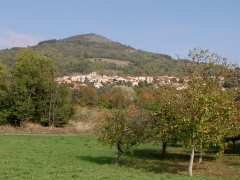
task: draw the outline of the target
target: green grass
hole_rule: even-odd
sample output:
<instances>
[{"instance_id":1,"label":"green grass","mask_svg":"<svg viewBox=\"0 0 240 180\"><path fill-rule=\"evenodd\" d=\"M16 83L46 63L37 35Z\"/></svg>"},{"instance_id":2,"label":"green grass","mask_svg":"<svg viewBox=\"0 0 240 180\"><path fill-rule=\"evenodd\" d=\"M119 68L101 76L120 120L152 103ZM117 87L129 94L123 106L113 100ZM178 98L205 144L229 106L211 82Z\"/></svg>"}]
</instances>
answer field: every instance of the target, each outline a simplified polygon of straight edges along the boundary
<instances>
[{"instance_id":1,"label":"green grass","mask_svg":"<svg viewBox=\"0 0 240 180\"><path fill-rule=\"evenodd\" d=\"M134 180L151 180L172 179L176 180L191 179L202 180L211 179L215 180L222 179L240 179L236 177L237 178L204 177L200 176L191 178L184 176L173 174L174 167L182 167L176 163L174 159L170 160L166 160L156 159L154 152L148 147L140 147L131 156L125 157L121 166L115 165L114 160L115 155L114 150L100 143L93 137L81 136L62 136L40 135L0 135L0 179L9 180L62 180L79 179L83 180L87 179L92 180L96 179L123 180L129 179ZM182 171L186 168L184 163ZM235 167L240 169L239 164ZM173 165L169 163L173 161ZM179 159L176 155L175 158Z\"/></svg>"}]
</instances>

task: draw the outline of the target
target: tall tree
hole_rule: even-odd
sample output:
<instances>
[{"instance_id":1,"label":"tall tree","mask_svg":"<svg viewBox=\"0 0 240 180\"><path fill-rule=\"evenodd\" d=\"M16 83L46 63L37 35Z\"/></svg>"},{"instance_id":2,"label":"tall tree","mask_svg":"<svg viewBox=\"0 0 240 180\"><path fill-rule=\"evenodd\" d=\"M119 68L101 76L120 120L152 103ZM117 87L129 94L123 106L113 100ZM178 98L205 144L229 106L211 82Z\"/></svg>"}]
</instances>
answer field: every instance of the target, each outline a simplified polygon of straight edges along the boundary
<instances>
[{"instance_id":1,"label":"tall tree","mask_svg":"<svg viewBox=\"0 0 240 180\"><path fill-rule=\"evenodd\" d=\"M57 118L55 113L57 108L57 102L62 98L59 94L59 85L55 82L56 70L53 61L44 56L37 54L31 50L24 50L18 54L17 60L15 68L13 72L14 85L13 89L14 95L14 117L20 123L27 120L46 123L48 125L55 126Z\"/></svg>"},{"instance_id":2,"label":"tall tree","mask_svg":"<svg viewBox=\"0 0 240 180\"><path fill-rule=\"evenodd\" d=\"M191 152L188 170L189 175L192 176L192 170L194 158L195 150L198 149L201 153L203 149L213 145L221 144L226 133L226 127L231 117L231 113L234 108L230 97L227 91L223 91L220 83L219 82L219 76L221 76L223 71L225 67L223 67L224 63L216 54L212 54L205 50L194 50L191 55L195 66L192 70L192 75L191 75L188 87L185 91L182 96L182 104L181 108L182 118L182 123L184 138L185 142L191 147Z\"/></svg>"},{"instance_id":3,"label":"tall tree","mask_svg":"<svg viewBox=\"0 0 240 180\"><path fill-rule=\"evenodd\" d=\"M0 124L3 124L8 122L8 117L11 111L10 105L11 103L10 90L10 86L11 82L8 71L7 71L6 67L0 64Z\"/></svg>"}]
</instances>

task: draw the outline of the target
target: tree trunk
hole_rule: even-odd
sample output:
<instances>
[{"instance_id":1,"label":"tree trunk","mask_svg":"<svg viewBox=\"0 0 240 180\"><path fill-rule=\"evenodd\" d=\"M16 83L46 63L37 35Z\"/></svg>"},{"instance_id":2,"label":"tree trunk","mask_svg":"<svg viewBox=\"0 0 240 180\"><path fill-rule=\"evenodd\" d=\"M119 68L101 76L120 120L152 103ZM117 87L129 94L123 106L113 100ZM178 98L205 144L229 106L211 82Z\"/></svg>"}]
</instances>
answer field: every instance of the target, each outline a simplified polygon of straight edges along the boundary
<instances>
[{"instance_id":1,"label":"tree trunk","mask_svg":"<svg viewBox=\"0 0 240 180\"><path fill-rule=\"evenodd\" d=\"M57 88L56 86L53 94L54 97L53 98L52 113L52 126L55 127L55 113L57 105Z\"/></svg>"},{"instance_id":2,"label":"tree trunk","mask_svg":"<svg viewBox=\"0 0 240 180\"><path fill-rule=\"evenodd\" d=\"M52 99L53 101L52 97L52 93L51 91L50 98L49 106L48 117L48 124L49 122L48 126L52 126L52 115L51 117L52 111Z\"/></svg>"},{"instance_id":3,"label":"tree trunk","mask_svg":"<svg viewBox=\"0 0 240 180\"><path fill-rule=\"evenodd\" d=\"M203 159L203 150L201 148L200 150L198 163L201 164Z\"/></svg>"},{"instance_id":4,"label":"tree trunk","mask_svg":"<svg viewBox=\"0 0 240 180\"><path fill-rule=\"evenodd\" d=\"M233 146L232 150L233 148L233 153L237 152L236 151L236 145L235 140L232 140Z\"/></svg>"},{"instance_id":5,"label":"tree trunk","mask_svg":"<svg viewBox=\"0 0 240 180\"><path fill-rule=\"evenodd\" d=\"M161 153L162 157L165 157L166 154L167 142L163 142L162 145L162 149Z\"/></svg>"},{"instance_id":6,"label":"tree trunk","mask_svg":"<svg viewBox=\"0 0 240 180\"><path fill-rule=\"evenodd\" d=\"M121 157L123 153L122 147L121 146L121 142L118 142L117 145L117 159L116 163L119 164L120 162Z\"/></svg>"},{"instance_id":7,"label":"tree trunk","mask_svg":"<svg viewBox=\"0 0 240 180\"><path fill-rule=\"evenodd\" d=\"M198 162L199 164L202 163L203 157L203 145L201 143L200 149Z\"/></svg>"},{"instance_id":8,"label":"tree trunk","mask_svg":"<svg viewBox=\"0 0 240 180\"><path fill-rule=\"evenodd\" d=\"M192 171L193 167L194 157L195 148L193 145L192 148L190 159L188 168L188 172L189 176L192 176Z\"/></svg>"}]
</instances>

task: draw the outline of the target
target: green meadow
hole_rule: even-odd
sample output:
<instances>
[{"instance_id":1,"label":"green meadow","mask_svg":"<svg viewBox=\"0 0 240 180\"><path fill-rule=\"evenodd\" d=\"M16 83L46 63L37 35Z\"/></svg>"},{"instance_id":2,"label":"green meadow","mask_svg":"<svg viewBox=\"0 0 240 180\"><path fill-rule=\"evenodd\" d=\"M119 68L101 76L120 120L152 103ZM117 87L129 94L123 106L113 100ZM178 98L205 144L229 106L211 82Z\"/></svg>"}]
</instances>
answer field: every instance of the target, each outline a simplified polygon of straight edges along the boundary
<instances>
[{"instance_id":1,"label":"green meadow","mask_svg":"<svg viewBox=\"0 0 240 180\"><path fill-rule=\"evenodd\" d=\"M194 167L194 172L197 176L191 177L187 177L185 172L187 167L188 155L184 153L180 147L170 147L168 150L169 153L166 158L161 158L158 153L160 147L151 145L143 145L138 147L133 151L124 157L120 165L116 165L115 160L115 151L108 146L98 142L95 137L84 135L79 136L71 135L66 136L46 135L0 135L0 179L7 180L51 180L55 179L68 180L77 179L92 180L96 179L123 180L129 179L134 180L150 180L173 179L175 180L194 179L198 180L239 179L236 175L240 171L239 156L229 156L216 160L209 157L203 164L204 169ZM221 171L220 167L225 170L221 173L226 173L234 176L231 177L209 176L201 175L202 171ZM215 165L211 164L213 160ZM227 162L227 165L221 166Z\"/></svg>"}]
</instances>

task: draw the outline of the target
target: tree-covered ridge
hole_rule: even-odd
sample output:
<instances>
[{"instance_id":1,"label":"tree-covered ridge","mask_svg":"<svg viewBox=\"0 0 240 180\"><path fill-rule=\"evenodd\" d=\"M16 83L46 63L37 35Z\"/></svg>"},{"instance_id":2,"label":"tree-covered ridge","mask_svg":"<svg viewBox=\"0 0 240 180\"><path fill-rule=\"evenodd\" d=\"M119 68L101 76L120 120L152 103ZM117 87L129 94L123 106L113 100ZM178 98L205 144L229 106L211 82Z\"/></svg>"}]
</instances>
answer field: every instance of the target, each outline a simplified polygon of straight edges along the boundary
<instances>
[{"instance_id":1,"label":"tree-covered ridge","mask_svg":"<svg viewBox=\"0 0 240 180\"><path fill-rule=\"evenodd\" d=\"M184 67L188 61L179 61L174 59L167 55L148 52L136 49L111 40L102 36L94 34L87 34L83 35L79 35L59 40L54 39L41 42L37 45L27 49L31 49L54 60L61 70L62 75L76 72L81 73L88 73L94 71L99 73L112 74L148 75L184 75ZM16 54L21 48L13 48L0 51L0 62L10 66L14 64L16 60ZM126 66L119 65L118 61L127 62Z\"/></svg>"}]
</instances>

